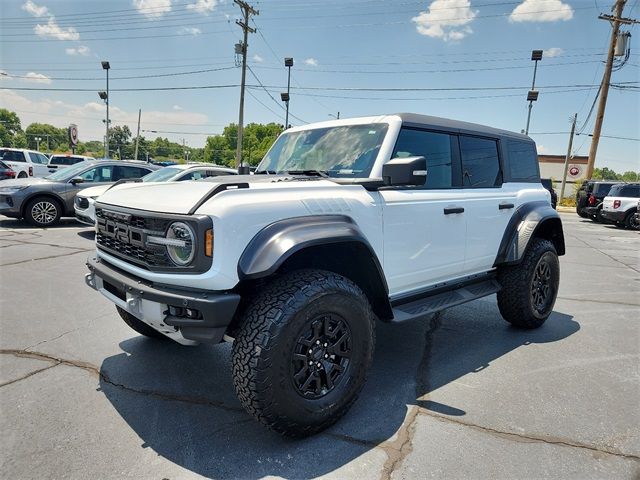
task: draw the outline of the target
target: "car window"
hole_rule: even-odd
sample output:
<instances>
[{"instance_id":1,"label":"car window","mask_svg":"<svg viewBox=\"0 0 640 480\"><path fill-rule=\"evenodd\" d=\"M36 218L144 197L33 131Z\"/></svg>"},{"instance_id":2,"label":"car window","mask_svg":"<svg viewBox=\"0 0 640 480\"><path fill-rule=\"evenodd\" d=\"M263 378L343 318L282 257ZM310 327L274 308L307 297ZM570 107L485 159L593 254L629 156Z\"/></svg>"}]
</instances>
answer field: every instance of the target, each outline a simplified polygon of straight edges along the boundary
<instances>
[{"instance_id":1,"label":"car window","mask_svg":"<svg viewBox=\"0 0 640 480\"><path fill-rule=\"evenodd\" d=\"M40 153L31 153L30 155L33 161L40 164L47 165L49 160L46 156Z\"/></svg>"},{"instance_id":2,"label":"car window","mask_svg":"<svg viewBox=\"0 0 640 480\"><path fill-rule=\"evenodd\" d=\"M533 142L515 141L509 140L507 146L509 157L508 166L509 164L509 173L512 181L529 181L538 179L538 162L535 148Z\"/></svg>"},{"instance_id":3,"label":"car window","mask_svg":"<svg viewBox=\"0 0 640 480\"><path fill-rule=\"evenodd\" d=\"M4 150L2 153L2 160L6 161L21 162L26 162L26 160L23 152L19 151L8 150Z\"/></svg>"},{"instance_id":4,"label":"car window","mask_svg":"<svg viewBox=\"0 0 640 480\"><path fill-rule=\"evenodd\" d=\"M178 181L199 180L207 177L206 172L203 170L192 170L183 176L178 179Z\"/></svg>"},{"instance_id":5,"label":"car window","mask_svg":"<svg viewBox=\"0 0 640 480\"><path fill-rule=\"evenodd\" d=\"M451 135L425 131L416 129L402 128L398 137L392 158L404 158L418 156L424 156L427 162L427 175L425 188L442 189L452 187L452 174L453 170L452 165Z\"/></svg>"},{"instance_id":6,"label":"car window","mask_svg":"<svg viewBox=\"0 0 640 480\"><path fill-rule=\"evenodd\" d=\"M119 165L114 167L113 181L117 181L123 179L135 179L140 178L148 174L150 170L141 167L129 166L123 166Z\"/></svg>"},{"instance_id":7,"label":"car window","mask_svg":"<svg viewBox=\"0 0 640 480\"><path fill-rule=\"evenodd\" d=\"M497 140L466 136L460 136L460 147L462 164L463 180L463 186L469 188L483 188L499 186L502 182L498 153Z\"/></svg>"},{"instance_id":8,"label":"car window","mask_svg":"<svg viewBox=\"0 0 640 480\"><path fill-rule=\"evenodd\" d=\"M619 196L624 197L640 197L640 188L639 186L631 185L627 185L622 188L620 193Z\"/></svg>"},{"instance_id":9,"label":"car window","mask_svg":"<svg viewBox=\"0 0 640 480\"><path fill-rule=\"evenodd\" d=\"M112 178L113 166L107 165L92 168L83 173L82 173L77 176L82 177L85 183L112 182Z\"/></svg>"}]
</instances>

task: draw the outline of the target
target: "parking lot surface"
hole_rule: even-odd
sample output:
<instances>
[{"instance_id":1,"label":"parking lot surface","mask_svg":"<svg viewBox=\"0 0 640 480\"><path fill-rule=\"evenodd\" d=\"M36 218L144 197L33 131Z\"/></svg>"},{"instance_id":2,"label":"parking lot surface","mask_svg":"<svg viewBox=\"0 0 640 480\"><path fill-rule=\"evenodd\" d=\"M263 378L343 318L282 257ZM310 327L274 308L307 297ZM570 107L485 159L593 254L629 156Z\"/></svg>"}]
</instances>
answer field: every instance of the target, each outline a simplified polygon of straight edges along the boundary
<instances>
[{"instance_id":1,"label":"parking lot surface","mask_svg":"<svg viewBox=\"0 0 640 480\"><path fill-rule=\"evenodd\" d=\"M93 231L71 220L45 231L0 216L0 471L3 478L118 478L178 479L203 477L256 479L265 477L401 479L418 478L637 478L640 474L640 233L592 223L566 212L562 215L568 254L561 258L561 288L553 315L542 328L532 331L515 330L500 318L494 296L450 309L426 321L394 325L378 324L375 361L362 395L345 418L326 432L304 440L286 439L265 429L244 413L234 395L230 373L230 345L188 347L143 338L123 324L111 303L84 285L85 259L93 247Z\"/></svg>"}]
</instances>

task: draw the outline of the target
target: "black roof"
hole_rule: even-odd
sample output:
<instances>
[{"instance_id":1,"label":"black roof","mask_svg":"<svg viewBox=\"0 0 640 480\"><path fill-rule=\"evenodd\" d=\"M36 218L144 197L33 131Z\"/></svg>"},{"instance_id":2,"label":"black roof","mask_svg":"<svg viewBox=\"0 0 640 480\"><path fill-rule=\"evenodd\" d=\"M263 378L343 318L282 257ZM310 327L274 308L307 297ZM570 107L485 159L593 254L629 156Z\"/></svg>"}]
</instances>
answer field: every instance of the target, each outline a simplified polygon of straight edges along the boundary
<instances>
[{"instance_id":1,"label":"black roof","mask_svg":"<svg viewBox=\"0 0 640 480\"><path fill-rule=\"evenodd\" d=\"M523 134L495 128L473 123L432 116L410 113L399 113L394 115L399 116L404 124L428 127L439 127L444 129L470 133L484 134L490 136L510 137L518 140L533 141L531 138Z\"/></svg>"}]
</instances>

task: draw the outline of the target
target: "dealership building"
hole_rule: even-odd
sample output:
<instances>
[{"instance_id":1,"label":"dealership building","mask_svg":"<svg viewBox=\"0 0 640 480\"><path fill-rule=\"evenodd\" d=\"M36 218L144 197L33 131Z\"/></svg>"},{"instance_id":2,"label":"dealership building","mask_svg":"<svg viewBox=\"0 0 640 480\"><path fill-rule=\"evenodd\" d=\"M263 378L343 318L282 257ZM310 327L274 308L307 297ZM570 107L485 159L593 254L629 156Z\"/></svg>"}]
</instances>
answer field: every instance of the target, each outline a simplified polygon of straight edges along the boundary
<instances>
[{"instance_id":1,"label":"dealership building","mask_svg":"<svg viewBox=\"0 0 640 480\"><path fill-rule=\"evenodd\" d=\"M554 186L559 196L563 176L565 159L565 155L538 155L541 178L551 178L554 182ZM567 174L567 184L565 188L565 197L571 197L575 195L574 185L576 181L580 181L586 178L588 156L575 156L569 159Z\"/></svg>"}]
</instances>

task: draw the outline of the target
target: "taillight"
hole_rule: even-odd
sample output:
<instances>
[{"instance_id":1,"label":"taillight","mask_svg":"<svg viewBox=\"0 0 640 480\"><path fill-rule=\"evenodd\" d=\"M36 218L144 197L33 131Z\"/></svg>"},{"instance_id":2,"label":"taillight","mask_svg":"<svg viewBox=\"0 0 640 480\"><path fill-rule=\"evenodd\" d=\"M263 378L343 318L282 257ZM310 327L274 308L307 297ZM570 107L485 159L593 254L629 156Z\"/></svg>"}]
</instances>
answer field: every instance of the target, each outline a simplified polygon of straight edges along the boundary
<instances>
[{"instance_id":1,"label":"taillight","mask_svg":"<svg viewBox=\"0 0 640 480\"><path fill-rule=\"evenodd\" d=\"M614 200L613 204L613 208L616 209L620 207L621 205L621 201L619 200Z\"/></svg>"},{"instance_id":2,"label":"taillight","mask_svg":"<svg viewBox=\"0 0 640 480\"><path fill-rule=\"evenodd\" d=\"M596 203L596 199L595 196L591 195L590 195L588 199L589 206L590 205L594 205Z\"/></svg>"},{"instance_id":3,"label":"taillight","mask_svg":"<svg viewBox=\"0 0 640 480\"><path fill-rule=\"evenodd\" d=\"M15 178L16 174L15 171L11 170L9 170L6 172L8 177L13 178Z\"/></svg>"},{"instance_id":4,"label":"taillight","mask_svg":"<svg viewBox=\"0 0 640 480\"><path fill-rule=\"evenodd\" d=\"M29 169L29 176L33 176L33 167L30 166Z\"/></svg>"}]
</instances>

